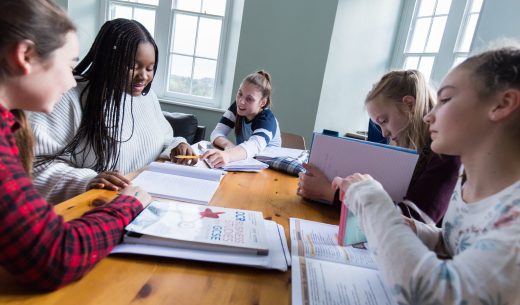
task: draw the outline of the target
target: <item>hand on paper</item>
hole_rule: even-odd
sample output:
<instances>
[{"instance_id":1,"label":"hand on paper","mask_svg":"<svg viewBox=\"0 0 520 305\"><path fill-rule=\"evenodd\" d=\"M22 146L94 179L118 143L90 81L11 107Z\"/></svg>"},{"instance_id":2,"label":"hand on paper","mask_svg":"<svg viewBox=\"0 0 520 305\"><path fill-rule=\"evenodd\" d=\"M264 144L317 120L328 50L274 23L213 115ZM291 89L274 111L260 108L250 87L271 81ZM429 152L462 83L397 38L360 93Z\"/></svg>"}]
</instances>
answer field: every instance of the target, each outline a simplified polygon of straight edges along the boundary
<instances>
[{"instance_id":1,"label":"hand on paper","mask_svg":"<svg viewBox=\"0 0 520 305\"><path fill-rule=\"evenodd\" d=\"M185 165L195 165L199 159L195 158L177 158L174 156L196 156L196 154L193 150L191 146L185 143L181 143L176 147L171 150L170 155L170 160L174 163Z\"/></svg>"},{"instance_id":2,"label":"hand on paper","mask_svg":"<svg viewBox=\"0 0 520 305\"><path fill-rule=\"evenodd\" d=\"M306 173L300 172L299 177L298 185L297 194L305 198L313 200L332 202L334 200L334 196L335 190L331 189L331 183L325 175L318 168L313 166L309 164L304 163L303 165L306 170Z\"/></svg>"},{"instance_id":3,"label":"hand on paper","mask_svg":"<svg viewBox=\"0 0 520 305\"><path fill-rule=\"evenodd\" d=\"M335 191L339 188L340 190L340 199L343 203L343 199L345 194L348 190L351 185L357 182L368 180L373 180L373 179L370 175L366 174L355 173L355 174L349 176L345 178L337 177L334 178L332 182L332 190Z\"/></svg>"},{"instance_id":4,"label":"hand on paper","mask_svg":"<svg viewBox=\"0 0 520 305\"><path fill-rule=\"evenodd\" d=\"M210 167L215 168L219 168L225 166L229 161L230 163L230 158L229 154L225 151L223 151L215 149L209 149L211 150L207 150L202 156L202 160L203 159L207 162Z\"/></svg>"},{"instance_id":5,"label":"hand on paper","mask_svg":"<svg viewBox=\"0 0 520 305\"><path fill-rule=\"evenodd\" d=\"M152 199L148 192L147 192L140 187L138 186L129 186L122 190L120 194L134 197L141 202L141 203L144 209L145 208L151 203Z\"/></svg>"},{"instance_id":6,"label":"hand on paper","mask_svg":"<svg viewBox=\"0 0 520 305\"><path fill-rule=\"evenodd\" d=\"M105 189L110 190L117 191L128 186L131 182L118 171L106 171L99 174L91 180L87 185L87 190L94 189Z\"/></svg>"}]
</instances>

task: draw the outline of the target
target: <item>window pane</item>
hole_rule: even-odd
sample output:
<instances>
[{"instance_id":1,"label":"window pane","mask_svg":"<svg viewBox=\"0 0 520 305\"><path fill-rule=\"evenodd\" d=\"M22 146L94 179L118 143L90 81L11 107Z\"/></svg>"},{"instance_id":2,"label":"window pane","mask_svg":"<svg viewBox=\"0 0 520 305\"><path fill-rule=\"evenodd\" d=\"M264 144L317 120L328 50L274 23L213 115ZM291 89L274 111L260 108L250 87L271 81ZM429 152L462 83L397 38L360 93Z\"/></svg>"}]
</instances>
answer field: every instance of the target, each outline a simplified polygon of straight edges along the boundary
<instances>
[{"instance_id":1,"label":"window pane","mask_svg":"<svg viewBox=\"0 0 520 305\"><path fill-rule=\"evenodd\" d=\"M121 18L132 19L132 7L120 5L111 5L110 8L110 19L112 19Z\"/></svg>"},{"instance_id":2,"label":"window pane","mask_svg":"<svg viewBox=\"0 0 520 305\"><path fill-rule=\"evenodd\" d=\"M482 5L483 1L484 0L473 0L472 3L470 12L473 13L479 13L481 10Z\"/></svg>"},{"instance_id":3,"label":"window pane","mask_svg":"<svg viewBox=\"0 0 520 305\"><path fill-rule=\"evenodd\" d=\"M198 56L211 58L216 59L218 55L219 46L220 38L221 24L221 20L215 19L204 18L200 18L199 25L199 29L197 41L197 46L196 55Z\"/></svg>"},{"instance_id":4,"label":"window pane","mask_svg":"<svg viewBox=\"0 0 520 305\"><path fill-rule=\"evenodd\" d=\"M215 78L216 68L216 61L212 60L201 59L197 58L195 61L192 90L192 95L202 96L212 98L213 96Z\"/></svg>"},{"instance_id":5,"label":"window pane","mask_svg":"<svg viewBox=\"0 0 520 305\"><path fill-rule=\"evenodd\" d=\"M421 0L420 2L420 6L419 11L417 15L418 17L425 16L432 16L434 13L434 11L436 0Z\"/></svg>"},{"instance_id":6,"label":"window pane","mask_svg":"<svg viewBox=\"0 0 520 305\"><path fill-rule=\"evenodd\" d=\"M177 0L177 4L175 8L176 9L188 11L195 12L199 13L201 10L201 0Z\"/></svg>"},{"instance_id":7,"label":"window pane","mask_svg":"<svg viewBox=\"0 0 520 305\"><path fill-rule=\"evenodd\" d=\"M122 1L133 3L139 3L144 4L153 5L157 6L159 4L159 0L119 0Z\"/></svg>"},{"instance_id":8,"label":"window pane","mask_svg":"<svg viewBox=\"0 0 520 305\"><path fill-rule=\"evenodd\" d=\"M203 0L202 11L203 13L208 14L223 16L224 16L225 12L226 0Z\"/></svg>"},{"instance_id":9,"label":"window pane","mask_svg":"<svg viewBox=\"0 0 520 305\"><path fill-rule=\"evenodd\" d=\"M426 52L433 52L435 53L439 51L439 49L443 35L447 18L446 16L441 16L443 17L435 17L433 20L432 26L430 32L430 33L426 47Z\"/></svg>"},{"instance_id":10,"label":"window pane","mask_svg":"<svg viewBox=\"0 0 520 305\"><path fill-rule=\"evenodd\" d=\"M405 61L405 63L403 69L409 70L410 69L417 69L419 64L419 59L421 59L417 56L408 56Z\"/></svg>"},{"instance_id":11,"label":"window pane","mask_svg":"<svg viewBox=\"0 0 520 305\"><path fill-rule=\"evenodd\" d=\"M469 52L473 38L477 23L479 15L475 14L473 14L469 16L468 21L465 27L462 38L461 42L459 45L458 51L461 52Z\"/></svg>"},{"instance_id":12,"label":"window pane","mask_svg":"<svg viewBox=\"0 0 520 305\"><path fill-rule=\"evenodd\" d=\"M197 21L198 17L182 14L175 14L173 34L172 51L178 53L193 55L194 51L195 42L197 27Z\"/></svg>"},{"instance_id":13,"label":"window pane","mask_svg":"<svg viewBox=\"0 0 520 305\"><path fill-rule=\"evenodd\" d=\"M171 55L171 61L170 76L168 90L171 91L188 94L190 93L192 67L193 59L192 57L177 55Z\"/></svg>"},{"instance_id":14,"label":"window pane","mask_svg":"<svg viewBox=\"0 0 520 305\"><path fill-rule=\"evenodd\" d=\"M413 30L413 35L410 43L408 47L407 52L423 52L428 34L431 18L420 18L416 20L415 26Z\"/></svg>"},{"instance_id":15,"label":"window pane","mask_svg":"<svg viewBox=\"0 0 520 305\"><path fill-rule=\"evenodd\" d=\"M431 56L422 56L419 64L418 69L424 76L426 80L429 80L433 66L434 61L435 57Z\"/></svg>"},{"instance_id":16,"label":"window pane","mask_svg":"<svg viewBox=\"0 0 520 305\"><path fill-rule=\"evenodd\" d=\"M151 9L148 9L136 8L134 12L134 19L139 22L142 23L151 34L154 35L155 25L155 10Z\"/></svg>"},{"instance_id":17,"label":"window pane","mask_svg":"<svg viewBox=\"0 0 520 305\"><path fill-rule=\"evenodd\" d=\"M451 4L452 1L450 0L439 0L437 4L436 13L436 15L448 14Z\"/></svg>"}]
</instances>

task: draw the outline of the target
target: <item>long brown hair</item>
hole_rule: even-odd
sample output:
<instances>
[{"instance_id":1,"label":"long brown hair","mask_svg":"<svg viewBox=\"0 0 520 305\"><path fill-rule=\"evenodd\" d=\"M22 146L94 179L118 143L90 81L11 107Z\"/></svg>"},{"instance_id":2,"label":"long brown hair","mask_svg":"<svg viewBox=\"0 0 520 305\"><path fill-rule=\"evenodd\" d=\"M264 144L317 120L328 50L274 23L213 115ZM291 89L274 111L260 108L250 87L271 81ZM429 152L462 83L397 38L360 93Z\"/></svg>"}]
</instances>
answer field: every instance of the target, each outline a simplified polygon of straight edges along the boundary
<instances>
[{"instance_id":1,"label":"long brown hair","mask_svg":"<svg viewBox=\"0 0 520 305\"><path fill-rule=\"evenodd\" d=\"M19 157L26 172L30 177L32 174L32 170L34 155L33 147L34 145L34 140L31 128L28 121L27 116L23 110L11 110L11 112L19 123L21 127L14 132L16 142L19 152Z\"/></svg>"},{"instance_id":2,"label":"long brown hair","mask_svg":"<svg viewBox=\"0 0 520 305\"><path fill-rule=\"evenodd\" d=\"M54 51L65 44L65 38L66 34L72 31L76 31L76 28L62 9L50 0L0 0L0 21L0 82L4 81L10 77L12 73L9 69L6 53L11 48L21 41L28 40L34 43L34 47L40 59L45 61L49 59ZM25 113L21 110L12 110L12 112L21 126L15 133L16 142L20 152L20 158L27 173L31 174L32 170L33 150L33 137Z\"/></svg>"},{"instance_id":3,"label":"long brown hair","mask_svg":"<svg viewBox=\"0 0 520 305\"><path fill-rule=\"evenodd\" d=\"M266 103L262 109L264 109L271 106L272 104L271 91L272 93L271 77L269 73L263 70L256 71L258 72L250 74L243 79L242 84L246 82L250 84L255 85L262 94L262 99L266 97ZM235 135L237 136L241 133L242 125L242 117L237 114L235 121Z\"/></svg>"}]
</instances>

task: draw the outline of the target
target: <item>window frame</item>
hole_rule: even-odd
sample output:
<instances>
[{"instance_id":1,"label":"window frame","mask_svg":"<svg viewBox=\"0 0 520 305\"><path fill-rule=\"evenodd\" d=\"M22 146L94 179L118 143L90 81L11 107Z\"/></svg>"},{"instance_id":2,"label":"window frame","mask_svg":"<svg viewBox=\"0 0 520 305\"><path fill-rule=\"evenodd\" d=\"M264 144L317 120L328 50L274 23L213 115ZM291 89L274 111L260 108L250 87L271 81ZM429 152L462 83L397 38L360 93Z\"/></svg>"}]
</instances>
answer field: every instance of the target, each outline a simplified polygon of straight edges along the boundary
<instances>
[{"instance_id":1,"label":"window frame","mask_svg":"<svg viewBox=\"0 0 520 305\"><path fill-rule=\"evenodd\" d=\"M455 59L462 53L457 51L460 36L462 35L468 20L469 10L473 0L452 0L443 35L438 52L434 53L429 52L419 53L405 53L406 46L410 31L414 30L410 27L414 21L419 10L415 8L420 4L420 0L405 0L403 4L402 16L395 45L390 68L395 69L402 69L407 56L417 54L417 56L434 56L434 61L429 81L432 83L439 83L440 81L452 67ZM483 0L482 6L479 14L482 13L486 0ZM478 30L478 25L480 21L480 15L474 28ZM471 52L474 41L475 32L470 47Z\"/></svg>"},{"instance_id":2,"label":"window frame","mask_svg":"<svg viewBox=\"0 0 520 305\"><path fill-rule=\"evenodd\" d=\"M200 108L220 110L229 106L229 102L225 102L225 90L224 86L232 86L232 84L227 84L225 79L226 69L231 67L228 62L229 58L228 53L230 40L229 37L230 26L232 17L232 10L235 0L226 0L226 6L223 16L180 10L173 7L174 0L160 0L157 6L145 4L129 2L122 0L101 0L100 5L100 26L109 19L109 8L111 3L115 3L132 7L155 8L155 31L153 35L159 50L158 67L157 71L154 77L153 88L159 98L162 102ZM209 98L194 95L172 92L168 90L168 83L171 64L171 57L172 51L174 15L176 11L185 14L211 18L221 18L222 22L216 68L213 97ZM194 59L199 57L193 55Z\"/></svg>"}]
</instances>

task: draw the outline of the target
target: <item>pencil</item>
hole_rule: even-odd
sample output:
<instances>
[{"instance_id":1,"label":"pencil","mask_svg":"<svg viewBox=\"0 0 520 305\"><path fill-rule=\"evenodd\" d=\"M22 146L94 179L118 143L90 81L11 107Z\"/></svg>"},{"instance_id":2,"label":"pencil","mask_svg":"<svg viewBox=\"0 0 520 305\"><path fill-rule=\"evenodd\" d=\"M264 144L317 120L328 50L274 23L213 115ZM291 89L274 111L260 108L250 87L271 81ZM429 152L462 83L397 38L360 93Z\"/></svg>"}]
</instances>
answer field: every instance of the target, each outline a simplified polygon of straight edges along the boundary
<instances>
[{"instance_id":1,"label":"pencil","mask_svg":"<svg viewBox=\"0 0 520 305\"><path fill-rule=\"evenodd\" d=\"M179 155L175 156L175 158L182 159L195 159L200 158L203 156L201 155Z\"/></svg>"}]
</instances>

